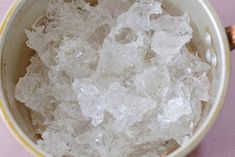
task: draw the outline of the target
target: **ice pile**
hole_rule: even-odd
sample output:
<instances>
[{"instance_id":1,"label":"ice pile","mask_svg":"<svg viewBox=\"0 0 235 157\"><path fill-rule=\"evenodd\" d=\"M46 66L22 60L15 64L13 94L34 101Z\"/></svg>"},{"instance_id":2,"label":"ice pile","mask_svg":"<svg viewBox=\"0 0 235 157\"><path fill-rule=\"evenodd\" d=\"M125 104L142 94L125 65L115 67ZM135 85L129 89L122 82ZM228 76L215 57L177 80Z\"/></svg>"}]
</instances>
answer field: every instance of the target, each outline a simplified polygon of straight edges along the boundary
<instances>
[{"instance_id":1,"label":"ice pile","mask_svg":"<svg viewBox=\"0 0 235 157\"><path fill-rule=\"evenodd\" d=\"M161 7L161 2L154 0L142 0L138 1L124 0L99 0L99 5L94 7L82 0L51 0L46 13L35 22L31 30L26 31L28 38L27 45L37 52L31 59L31 64L27 69L27 74L21 78L16 86L16 98L32 110L31 116L37 133L43 137L36 142L45 151L56 157L151 157L164 156L171 152L188 141L193 134L201 115L202 102L210 101L209 93L210 85L207 75L211 67L186 48L192 37L192 30L189 17L186 13L182 16L169 16Z\"/></svg>"}]
</instances>

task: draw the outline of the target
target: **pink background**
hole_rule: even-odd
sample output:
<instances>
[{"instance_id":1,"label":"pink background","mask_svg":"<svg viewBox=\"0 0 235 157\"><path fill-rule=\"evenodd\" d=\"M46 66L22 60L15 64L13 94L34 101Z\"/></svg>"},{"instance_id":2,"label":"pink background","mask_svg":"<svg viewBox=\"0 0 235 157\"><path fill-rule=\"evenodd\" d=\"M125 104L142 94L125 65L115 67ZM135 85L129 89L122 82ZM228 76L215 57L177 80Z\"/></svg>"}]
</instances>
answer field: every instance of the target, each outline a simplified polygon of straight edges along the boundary
<instances>
[{"instance_id":1,"label":"pink background","mask_svg":"<svg viewBox=\"0 0 235 157\"><path fill-rule=\"evenodd\" d=\"M235 99L234 95L235 93L235 51L231 57L232 63L232 67L231 72L232 70L230 85L230 90L226 101L225 106L218 120L214 126L198 148L191 153L188 157L235 157L235 112L234 114L235 108L235 103L234 105ZM9 132L4 124L2 119L0 119L0 157L32 157L32 155L25 150L14 138ZM235 24L235 0L211 0L211 1L222 20L224 26ZM13 0L0 0L0 22L3 17Z\"/></svg>"}]
</instances>

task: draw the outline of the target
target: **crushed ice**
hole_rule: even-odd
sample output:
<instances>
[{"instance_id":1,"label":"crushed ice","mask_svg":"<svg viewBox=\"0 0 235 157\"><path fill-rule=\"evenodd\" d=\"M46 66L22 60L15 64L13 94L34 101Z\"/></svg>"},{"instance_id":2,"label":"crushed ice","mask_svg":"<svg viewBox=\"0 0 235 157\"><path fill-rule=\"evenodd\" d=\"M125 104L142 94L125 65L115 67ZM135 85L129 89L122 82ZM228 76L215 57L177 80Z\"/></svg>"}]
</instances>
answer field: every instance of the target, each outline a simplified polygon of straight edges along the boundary
<instances>
[{"instance_id":1,"label":"crushed ice","mask_svg":"<svg viewBox=\"0 0 235 157\"><path fill-rule=\"evenodd\" d=\"M185 45L191 40L193 31L190 25L190 19L187 13L181 16L170 16L161 9L161 3L154 0L142 0L138 1L124 0L99 0L99 5L93 7L83 0L51 0L46 13L35 22L31 30L25 30L28 38L27 45L37 52L31 59L31 64L27 69L27 74L21 78L16 86L16 99L23 103L32 110L31 116L37 133L43 138L36 142L42 149L56 157L68 156L77 157L149 157L164 156L179 147L190 139L201 116L201 104L210 100L209 92L210 84L207 75L211 67L205 63L197 56L189 52Z\"/></svg>"}]
</instances>

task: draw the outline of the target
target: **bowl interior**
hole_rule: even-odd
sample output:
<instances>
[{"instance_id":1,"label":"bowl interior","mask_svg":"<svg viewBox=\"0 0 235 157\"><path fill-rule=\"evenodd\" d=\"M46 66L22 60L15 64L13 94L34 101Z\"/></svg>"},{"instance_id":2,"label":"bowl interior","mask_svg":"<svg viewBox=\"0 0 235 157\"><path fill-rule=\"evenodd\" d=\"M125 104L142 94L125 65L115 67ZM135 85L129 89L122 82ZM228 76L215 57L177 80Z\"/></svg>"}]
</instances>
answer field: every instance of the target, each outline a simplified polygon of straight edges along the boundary
<instances>
[{"instance_id":1,"label":"bowl interior","mask_svg":"<svg viewBox=\"0 0 235 157\"><path fill-rule=\"evenodd\" d=\"M36 141L39 137L36 133L33 127L31 122L29 109L24 106L15 100L14 94L15 86L18 81L20 77L24 76L26 67L30 64L28 59L33 55L34 51L27 48L26 43L27 38L24 32L25 29L30 29L30 27L37 18L42 15L46 8L48 4L49 0L23 0L20 4L11 18L9 23L6 29L2 39L2 46L0 50L1 54L1 78L3 90L3 96L8 107L10 111L16 122L22 130L32 141ZM211 18L207 13L209 11L201 4L204 2L198 1L166 0L163 2L163 6L171 15L179 15L184 12L188 12L192 20L192 25L194 29L193 40L188 46L193 49L198 51L200 57L205 60L205 53L207 49L205 38L207 31L211 34L214 43L211 49L216 52L217 58L217 66L213 67L212 71L210 75L212 83L211 94L212 97L215 98L218 96L219 88L221 84L223 67L223 58L225 58L225 52L221 52L221 45L217 43L220 43L219 38L214 22ZM212 107L219 104L216 104L213 98L210 103L204 104L202 118L198 128L202 125L210 112Z\"/></svg>"}]
</instances>

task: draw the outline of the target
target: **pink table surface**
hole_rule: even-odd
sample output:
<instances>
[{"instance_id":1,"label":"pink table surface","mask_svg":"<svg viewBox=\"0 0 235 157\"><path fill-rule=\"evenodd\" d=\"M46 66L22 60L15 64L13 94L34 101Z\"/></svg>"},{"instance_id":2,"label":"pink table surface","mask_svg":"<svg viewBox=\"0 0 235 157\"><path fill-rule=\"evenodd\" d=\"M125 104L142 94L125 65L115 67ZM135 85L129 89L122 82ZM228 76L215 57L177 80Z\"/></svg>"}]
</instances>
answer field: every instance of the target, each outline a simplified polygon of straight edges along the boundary
<instances>
[{"instance_id":1,"label":"pink table surface","mask_svg":"<svg viewBox=\"0 0 235 157\"><path fill-rule=\"evenodd\" d=\"M206 137L196 150L195 150L187 157L235 157L235 113L234 115L235 107L235 96L234 98L235 92L235 51L231 56L232 64L231 75L230 88L226 102L222 112L219 118L214 126ZM8 130L2 120L0 118L0 157L34 157L30 153L25 150L14 138ZM211 0L211 1L222 20L223 24L226 26L230 25L235 24L235 0ZM3 17L13 0L0 0L0 22Z\"/></svg>"}]
</instances>

